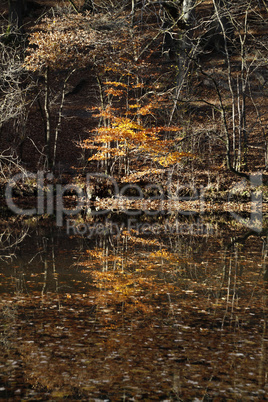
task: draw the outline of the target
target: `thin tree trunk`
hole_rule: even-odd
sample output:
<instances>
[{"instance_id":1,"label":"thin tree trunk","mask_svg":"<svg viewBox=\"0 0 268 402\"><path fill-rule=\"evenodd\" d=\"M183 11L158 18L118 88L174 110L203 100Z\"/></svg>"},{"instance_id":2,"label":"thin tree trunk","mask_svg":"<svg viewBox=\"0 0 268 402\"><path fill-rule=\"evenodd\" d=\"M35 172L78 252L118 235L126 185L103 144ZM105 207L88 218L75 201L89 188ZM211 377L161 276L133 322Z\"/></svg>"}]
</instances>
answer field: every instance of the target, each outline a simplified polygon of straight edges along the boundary
<instances>
[{"instance_id":1,"label":"thin tree trunk","mask_svg":"<svg viewBox=\"0 0 268 402\"><path fill-rule=\"evenodd\" d=\"M192 43L193 26L195 13L195 0L183 0L182 13L182 20L187 28L180 41L178 55L178 70L176 87L174 105L172 111L170 115L169 124L171 124L177 105L182 87L186 77L188 76L190 60L190 55L193 44Z\"/></svg>"},{"instance_id":2,"label":"thin tree trunk","mask_svg":"<svg viewBox=\"0 0 268 402\"><path fill-rule=\"evenodd\" d=\"M58 113L58 120L57 125L55 130L55 134L53 152L53 161L52 166L53 170L55 168L56 156L57 147L58 137L61 126L62 116L62 112L65 98L66 92L66 85L70 77L73 73L76 70L72 70L67 76L65 80L64 81L61 97L61 101Z\"/></svg>"},{"instance_id":3,"label":"thin tree trunk","mask_svg":"<svg viewBox=\"0 0 268 402\"><path fill-rule=\"evenodd\" d=\"M189 60L190 60L189 56L191 51L192 46L192 39L193 31L192 31L194 19L194 14L195 10L194 8L195 4L195 0L184 0L182 10L182 18L185 24L188 28L184 34L182 39L180 48L179 53L179 66L178 85L180 86L184 80L185 76L187 75L189 64Z\"/></svg>"},{"instance_id":4,"label":"thin tree trunk","mask_svg":"<svg viewBox=\"0 0 268 402\"><path fill-rule=\"evenodd\" d=\"M45 93L44 108L46 120L46 130L45 134L46 138L46 143L45 147L48 167L49 169L51 166L51 118L49 100L49 75L50 77L49 67L47 67L45 73Z\"/></svg>"}]
</instances>

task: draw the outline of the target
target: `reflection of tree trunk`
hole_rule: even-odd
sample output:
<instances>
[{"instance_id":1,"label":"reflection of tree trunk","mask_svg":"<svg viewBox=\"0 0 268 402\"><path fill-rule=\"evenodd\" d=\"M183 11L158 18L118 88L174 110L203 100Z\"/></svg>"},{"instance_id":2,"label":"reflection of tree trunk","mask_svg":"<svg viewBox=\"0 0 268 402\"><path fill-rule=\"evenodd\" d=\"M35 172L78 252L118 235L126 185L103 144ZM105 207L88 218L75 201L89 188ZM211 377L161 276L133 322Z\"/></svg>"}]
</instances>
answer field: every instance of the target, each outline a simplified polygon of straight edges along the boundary
<instances>
[{"instance_id":1,"label":"reflection of tree trunk","mask_svg":"<svg viewBox=\"0 0 268 402\"><path fill-rule=\"evenodd\" d=\"M15 280L16 289L16 293L24 293L24 292L28 294L28 289L27 284L25 280L25 275L24 266L22 261L19 257L18 262L18 267L15 268L14 276Z\"/></svg>"},{"instance_id":2,"label":"reflection of tree trunk","mask_svg":"<svg viewBox=\"0 0 268 402\"><path fill-rule=\"evenodd\" d=\"M264 227L262 231L258 233L252 230L253 231L248 231L247 233L242 236L237 237L233 239L227 247L228 249L232 249L236 244L241 244L245 245L247 239L252 236L261 238L262 240L265 235L265 239L263 244L262 257L262 265L263 279L268 282L268 270L267 265L268 245L268 231L267 227ZM240 274L241 276L241 271Z\"/></svg>"},{"instance_id":3,"label":"reflection of tree trunk","mask_svg":"<svg viewBox=\"0 0 268 402\"><path fill-rule=\"evenodd\" d=\"M265 320L264 318L263 323L263 331L261 345L261 352L259 368L259 385L264 388L266 384L267 378L267 358L268 360L267 351L267 341L266 343L267 337L267 319ZM264 306L265 308L268 306Z\"/></svg>"},{"instance_id":4,"label":"reflection of tree trunk","mask_svg":"<svg viewBox=\"0 0 268 402\"><path fill-rule=\"evenodd\" d=\"M266 146L265 153L265 168L267 171L268 167L268 137L266 134L265 139Z\"/></svg>"},{"instance_id":5,"label":"reflection of tree trunk","mask_svg":"<svg viewBox=\"0 0 268 402\"><path fill-rule=\"evenodd\" d=\"M44 267L43 278L43 282L42 293L41 291L42 296L46 293L47 287L48 270L48 264L46 256L44 256L44 262L43 260Z\"/></svg>"},{"instance_id":6,"label":"reflection of tree trunk","mask_svg":"<svg viewBox=\"0 0 268 402\"><path fill-rule=\"evenodd\" d=\"M263 259L263 263L264 281L268 283L268 268L267 264L268 248L268 234L263 245L263 256L262 254Z\"/></svg>"},{"instance_id":7,"label":"reflection of tree trunk","mask_svg":"<svg viewBox=\"0 0 268 402\"><path fill-rule=\"evenodd\" d=\"M55 252L54 241L53 233L51 233L51 254L50 251L50 242L48 243L49 238L43 238L43 242L42 246L43 250L42 259L44 269L43 273L43 277L42 296L51 288L50 290L54 292L58 293L58 280L56 270ZM60 307L60 302L59 304L59 309Z\"/></svg>"}]
</instances>

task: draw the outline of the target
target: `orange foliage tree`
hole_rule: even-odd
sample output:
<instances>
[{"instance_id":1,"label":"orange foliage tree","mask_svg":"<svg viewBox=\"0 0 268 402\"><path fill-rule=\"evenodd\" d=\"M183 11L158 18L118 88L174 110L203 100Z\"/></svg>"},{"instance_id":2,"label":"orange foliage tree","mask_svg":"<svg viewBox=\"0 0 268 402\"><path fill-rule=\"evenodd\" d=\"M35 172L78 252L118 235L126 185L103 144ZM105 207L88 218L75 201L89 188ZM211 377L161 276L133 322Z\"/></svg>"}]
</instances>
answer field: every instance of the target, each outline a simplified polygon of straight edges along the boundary
<instances>
[{"instance_id":1,"label":"orange foliage tree","mask_svg":"<svg viewBox=\"0 0 268 402\"><path fill-rule=\"evenodd\" d=\"M58 135L60 131L66 84L73 72L77 69L93 66L99 88L100 104L95 107L95 117L99 118L98 128L90 131L90 137L78 146L92 151L88 161L100 161L99 168L109 173L117 173L126 177L133 173L150 169L161 169L177 163L184 157L191 155L180 150L177 140L181 125L170 127L163 109L169 110L172 104L158 65L151 59L157 45L154 41L155 33L142 32L124 17L115 21L109 21L107 30L100 29L100 22L107 24L107 16L77 15L69 14L64 16L43 19L30 36L30 49L24 64L28 70L42 72L45 78L44 115L47 160L49 168L55 166ZM61 97L57 111L57 118L52 118L53 112L50 97L51 79L50 74L55 71L65 73L62 85Z\"/></svg>"},{"instance_id":2,"label":"orange foliage tree","mask_svg":"<svg viewBox=\"0 0 268 402\"><path fill-rule=\"evenodd\" d=\"M100 167L110 174L118 173L126 181L139 177L146 173L151 173L158 169L163 169L179 162L184 157L189 157L193 155L179 149L178 142L181 129L180 125L170 126L166 123L162 115L163 108L170 109L170 93L164 90L159 73L151 60L152 50L147 48L143 37L131 29L125 31L118 42L113 41L113 51L114 57L105 59L105 63L98 65L98 72L97 76L100 94L101 105L94 109L95 117L99 118L98 128L89 131L90 137L78 145L91 151L88 161L98 161Z\"/></svg>"}]
</instances>

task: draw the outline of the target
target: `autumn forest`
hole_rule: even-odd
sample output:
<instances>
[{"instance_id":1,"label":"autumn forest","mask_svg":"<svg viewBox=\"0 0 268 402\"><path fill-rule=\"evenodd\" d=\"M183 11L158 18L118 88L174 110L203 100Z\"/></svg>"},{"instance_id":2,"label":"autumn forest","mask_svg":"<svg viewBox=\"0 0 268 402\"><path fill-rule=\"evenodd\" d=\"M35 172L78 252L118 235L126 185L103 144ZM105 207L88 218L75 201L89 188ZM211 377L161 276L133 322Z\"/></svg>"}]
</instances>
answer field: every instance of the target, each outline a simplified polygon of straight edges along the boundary
<instances>
[{"instance_id":1,"label":"autumn forest","mask_svg":"<svg viewBox=\"0 0 268 402\"><path fill-rule=\"evenodd\" d=\"M268 177L268 6L265 0L2 0L0 6L0 225L0 400L163 401L264 401L267 397L267 353L268 225L267 221Z\"/></svg>"}]
</instances>

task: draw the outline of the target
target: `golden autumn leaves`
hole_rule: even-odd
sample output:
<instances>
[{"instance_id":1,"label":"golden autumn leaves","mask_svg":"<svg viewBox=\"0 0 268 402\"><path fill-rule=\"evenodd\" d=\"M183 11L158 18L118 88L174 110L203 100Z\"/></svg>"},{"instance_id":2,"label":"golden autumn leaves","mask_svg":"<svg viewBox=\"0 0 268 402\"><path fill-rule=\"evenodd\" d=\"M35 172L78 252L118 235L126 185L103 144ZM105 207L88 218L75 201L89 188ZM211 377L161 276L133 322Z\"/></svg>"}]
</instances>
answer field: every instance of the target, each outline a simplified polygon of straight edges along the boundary
<instances>
[{"instance_id":1,"label":"golden autumn leaves","mask_svg":"<svg viewBox=\"0 0 268 402\"><path fill-rule=\"evenodd\" d=\"M136 152L150 156L153 161L158 162L161 166L166 167L174 164L180 161L182 157L187 156L187 157L192 156L188 153L182 152L172 150L174 144L173 140L161 139L160 137L160 133L166 131L172 131L172 127L156 127L146 128L142 125L136 123L128 117L121 117L121 118L111 115L111 123L110 127L101 127L96 130L96 136L85 140L82 147L95 150L95 153L88 160L103 160L109 158L113 158L117 156L124 156L128 150L128 152ZM180 130L176 127L176 131Z\"/></svg>"},{"instance_id":2,"label":"golden autumn leaves","mask_svg":"<svg viewBox=\"0 0 268 402\"><path fill-rule=\"evenodd\" d=\"M72 70L92 66L98 82L100 95L100 105L96 104L94 117L99 119L98 128L89 130L90 136L77 145L82 148L92 150L88 161L102 161L107 171L118 171L128 176L134 171L140 171L140 164L136 161L142 159L151 162L146 168L166 168L179 162L184 157L194 156L187 152L180 151L177 141L181 126L166 126L162 123L158 124L160 114L168 102L168 95L160 93L157 71L155 77L148 76L148 67L150 63L150 52L143 54L143 59L137 60L137 48L141 49L143 45L141 38L138 34L134 37L132 32L127 25L122 23L117 30L108 32L101 31L95 27L96 22L92 16L70 15L43 19L37 29L31 34L29 39L30 49L25 60L25 66L28 70L42 72L44 68L48 68L52 71Z\"/></svg>"},{"instance_id":3,"label":"golden autumn leaves","mask_svg":"<svg viewBox=\"0 0 268 402\"><path fill-rule=\"evenodd\" d=\"M128 108L121 116L117 116L118 110L109 106L104 110L100 110L96 117L105 118L106 123L104 127L100 127L94 130L95 135L91 136L81 144L82 147L93 151L93 155L88 159L89 161L96 160L113 160L118 162L120 157L126 157L131 159L131 155L137 154L141 157L149 158L150 160L163 167L167 167L176 164L184 157L193 157L193 154L176 150L176 144L173 138L167 139L167 133L176 137L182 128L176 126L164 127L156 126L146 127L142 122L142 116L153 115L153 110L161 106L150 102L147 104L130 104ZM125 92L117 87L122 83L114 82L105 82L111 86L107 89L106 93L122 97Z\"/></svg>"}]
</instances>

